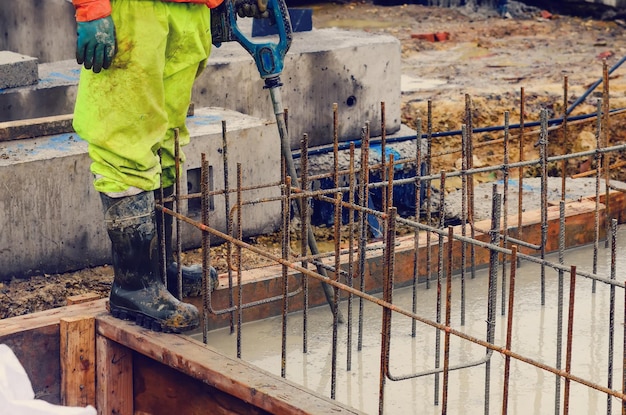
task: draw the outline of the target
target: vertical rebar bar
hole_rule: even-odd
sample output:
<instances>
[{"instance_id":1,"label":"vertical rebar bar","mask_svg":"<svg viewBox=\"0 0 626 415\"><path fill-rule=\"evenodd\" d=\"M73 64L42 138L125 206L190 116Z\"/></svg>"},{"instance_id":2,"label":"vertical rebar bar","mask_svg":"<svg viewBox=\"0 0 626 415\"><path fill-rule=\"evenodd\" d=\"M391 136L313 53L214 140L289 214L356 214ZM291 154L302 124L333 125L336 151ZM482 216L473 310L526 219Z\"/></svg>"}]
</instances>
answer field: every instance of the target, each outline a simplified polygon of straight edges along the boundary
<instances>
[{"instance_id":1,"label":"vertical rebar bar","mask_svg":"<svg viewBox=\"0 0 626 415\"><path fill-rule=\"evenodd\" d=\"M340 191L335 195L334 213L335 217L334 224L334 255L335 261L334 265L335 269L334 278L335 281L340 281L341 269L340 251L342 215L342 207L341 203L343 197ZM338 338L338 314L336 311L333 316L332 345L331 376L331 399L336 399L337 368ZM338 287L334 287L334 310L338 310L340 291Z\"/></svg>"},{"instance_id":2,"label":"vertical rebar bar","mask_svg":"<svg viewBox=\"0 0 626 415\"><path fill-rule=\"evenodd\" d=\"M224 207L227 219L226 222L226 232L228 235L232 235L233 229L233 224L230 215L230 195L229 162L227 126L226 120L222 120L221 126L222 128L222 149L223 175L224 197ZM228 267L229 300L229 307L233 308L235 300L234 299L233 280L232 267ZM230 333L232 334L234 331L235 310L229 314L229 319ZM226 251L227 258L232 258L233 243L227 241L226 246L227 253ZM282 168L280 172L284 171Z\"/></svg>"},{"instance_id":3,"label":"vertical rebar bar","mask_svg":"<svg viewBox=\"0 0 626 415\"><path fill-rule=\"evenodd\" d=\"M332 173L333 177L333 181L335 188L339 188L339 162L338 158L339 154L339 143L338 130L339 126L338 117L338 104L334 102L332 107L333 113L333 169Z\"/></svg>"},{"instance_id":4,"label":"vertical rebar bar","mask_svg":"<svg viewBox=\"0 0 626 415\"><path fill-rule=\"evenodd\" d=\"M567 154L569 137L568 136L568 91L568 78L566 74L563 83L563 94L562 137L562 143L561 147L563 152L563 154ZM561 178L561 200L566 200L566 188L567 166L567 159L562 159Z\"/></svg>"},{"instance_id":5,"label":"vertical rebar bar","mask_svg":"<svg viewBox=\"0 0 626 415\"><path fill-rule=\"evenodd\" d=\"M504 111L504 127L503 150L503 197L502 201L503 205L502 209L503 225L502 245L505 250L508 246L508 221L509 177L509 111ZM502 254L502 266L501 309L501 315L504 316L506 311L506 287L507 289L506 278L507 262L504 254Z\"/></svg>"},{"instance_id":6,"label":"vertical rebar bar","mask_svg":"<svg viewBox=\"0 0 626 415\"><path fill-rule=\"evenodd\" d=\"M560 370L562 366L562 345L563 323L564 291L564 271L559 269L558 274L557 312L556 354L556 360L555 367ZM559 264L564 265L565 237L565 201L561 199L559 206L559 247L558 256ZM561 387L562 380L561 376L556 375L555 380L555 415L560 415Z\"/></svg>"},{"instance_id":7,"label":"vertical rebar bar","mask_svg":"<svg viewBox=\"0 0 626 415\"><path fill-rule=\"evenodd\" d=\"M602 117L602 130L603 134L602 149L609 146L610 101L609 86L609 72L606 58L603 61L603 91L602 100L603 104ZM605 196L604 205L606 206L605 211L605 225L606 229L605 248L608 248L609 244L608 234L610 235L611 218L610 205L610 182L609 153L604 153L602 158L603 162L603 169L605 180Z\"/></svg>"},{"instance_id":8,"label":"vertical rebar bar","mask_svg":"<svg viewBox=\"0 0 626 415\"><path fill-rule=\"evenodd\" d=\"M626 329L623 330L622 348L623 352L622 353L622 393L626 395L626 351ZM623 315L622 326L626 328L626 292L624 295ZM622 415L626 415L626 400L622 400L621 411Z\"/></svg>"},{"instance_id":9,"label":"vertical rebar bar","mask_svg":"<svg viewBox=\"0 0 626 415\"><path fill-rule=\"evenodd\" d=\"M290 244L289 240L290 236L289 226L291 194L291 178L288 174L285 178L285 185L283 186L282 209L281 243L282 259L286 261L289 257ZM281 377L286 378L287 339L287 325L288 301L288 272L289 268L284 264L282 267L282 294L283 298L282 309L282 326L281 349Z\"/></svg>"},{"instance_id":10,"label":"vertical rebar bar","mask_svg":"<svg viewBox=\"0 0 626 415\"><path fill-rule=\"evenodd\" d=\"M308 134L304 133L301 142L301 156L300 161L301 187L303 192L309 191L309 170L308 147ZM308 322L309 300L309 280L307 274L302 274L303 296L303 353L308 353ZM305 197L302 201L301 216L301 254L304 259L308 251L308 243L307 238L310 219L309 216L309 209L310 199ZM306 269L308 268L308 261L303 260L301 266Z\"/></svg>"},{"instance_id":11,"label":"vertical rebar bar","mask_svg":"<svg viewBox=\"0 0 626 415\"><path fill-rule=\"evenodd\" d=\"M360 202L362 207L368 207L369 185L369 136L370 132L369 127L369 123L366 123L361 133L361 161L360 180L361 184L360 195ZM360 291L365 292L365 275L366 255L367 233L367 215L363 210L359 210L359 217L360 234L359 245L359 275ZM362 297L359 297L359 313L357 350L362 351L363 329L363 323L364 301Z\"/></svg>"},{"instance_id":12,"label":"vertical rebar bar","mask_svg":"<svg viewBox=\"0 0 626 415\"><path fill-rule=\"evenodd\" d=\"M497 291L498 261L499 253L493 249L490 249L489 273L488 290L487 319L487 342L494 343L495 333L496 303ZM501 196L497 191L497 185L494 184L492 190L492 213L490 235L490 244L497 245L499 240L501 209ZM490 359L485 362L485 388L484 411L485 415L489 415L490 395L490 377L491 361ZM486 352L489 353L489 348Z\"/></svg>"},{"instance_id":13,"label":"vertical rebar bar","mask_svg":"<svg viewBox=\"0 0 626 415\"><path fill-rule=\"evenodd\" d=\"M352 289L354 285L353 277L354 275L354 246L355 234L354 213L353 209L349 209L348 228L348 258L347 283ZM352 307L354 294L350 292L348 295L348 309L346 357L347 361L347 370L351 372L352 350L352 329L353 311ZM350 206L354 206L355 202L356 183L355 170L355 144L351 141L349 151L349 193L348 198Z\"/></svg>"},{"instance_id":14,"label":"vertical rebar bar","mask_svg":"<svg viewBox=\"0 0 626 415\"><path fill-rule=\"evenodd\" d=\"M160 260L159 264L160 268L160 273L161 279L166 288L168 288L167 277L167 258L166 241L165 232L162 232L159 239ZM164 198L163 179L163 175L160 175L160 185L158 193L158 203L162 206L164 206ZM166 213L161 209L157 216L156 220L158 220L162 229L165 229L165 217ZM159 148L158 155L160 160L160 164L162 164L162 152Z\"/></svg>"},{"instance_id":15,"label":"vertical rebar bar","mask_svg":"<svg viewBox=\"0 0 626 415\"><path fill-rule=\"evenodd\" d=\"M381 131L381 168L380 172L381 178L381 182L383 183L387 180L386 157L386 124L385 103L381 101L380 105L381 117L381 125L380 123ZM387 195L385 192L381 192L381 203L383 211L386 211L387 204L388 202ZM384 220L383 223L383 234L385 234L384 226Z\"/></svg>"},{"instance_id":16,"label":"vertical rebar bar","mask_svg":"<svg viewBox=\"0 0 626 415\"><path fill-rule=\"evenodd\" d=\"M473 169L473 126L472 105L471 96L468 94L465 95L465 123L467 130L467 169ZM475 205L474 178L471 174L468 181L468 196L467 200L468 204L468 219L470 226L470 234L472 239L476 239L476 232L474 224L475 220L474 215L475 211L474 209ZM470 259L471 279L475 278L476 264L476 248L474 244L470 244Z\"/></svg>"},{"instance_id":17,"label":"vertical rebar bar","mask_svg":"<svg viewBox=\"0 0 626 415\"><path fill-rule=\"evenodd\" d=\"M570 281L568 322L566 346L566 355L565 372L569 375L571 372L572 351L573 339L573 330L574 310L575 294L576 272L576 266L572 266L570 270ZM564 406L563 415L569 415L570 388L570 379L565 377L564 394Z\"/></svg>"},{"instance_id":18,"label":"vertical rebar bar","mask_svg":"<svg viewBox=\"0 0 626 415\"><path fill-rule=\"evenodd\" d=\"M462 150L462 167L461 178L462 182L461 201L461 235L465 238L467 235L467 220L468 198L468 189L467 170L468 162L467 158L468 138L467 126L463 123L462 128L462 142L461 146ZM461 307L460 322L461 326L465 326L465 281L467 266L467 245L464 239L461 243L461 273L460 277L461 281Z\"/></svg>"},{"instance_id":19,"label":"vertical rebar bar","mask_svg":"<svg viewBox=\"0 0 626 415\"><path fill-rule=\"evenodd\" d=\"M393 207L389 209L386 220L387 224L386 228L385 243L386 247L383 260L383 297L385 302L393 303L393 279L394 267L396 220L397 210ZM389 360L392 311L388 308L383 306L382 313L381 348L380 363L379 390L379 414L382 415L384 411L384 402L385 382L389 372Z\"/></svg>"},{"instance_id":20,"label":"vertical rebar bar","mask_svg":"<svg viewBox=\"0 0 626 415\"><path fill-rule=\"evenodd\" d=\"M595 223L594 227L595 231L593 255L593 260L592 271L595 275L597 271L600 234L600 180L602 168L602 163L603 157L600 152L596 151L595 156L596 171L595 190L595 215L594 217ZM595 133L596 143L596 149L601 149L602 113L602 102L600 99L597 104L596 135ZM592 279L592 293L596 293L596 281Z\"/></svg>"},{"instance_id":21,"label":"vertical rebar bar","mask_svg":"<svg viewBox=\"0 0 626 415\"><path fill-rule=\"evenodd\" d=\"M438 256L437 279L436 318L437 323L441 323L442 295L442 278L445 271L444 266L444 237L442 234L438 234ZM445 203L445 190L446 174L444 170L440 171L439 208L439 226L438 224L439 229L444 229L445 215L444 211ZM438 330L435 331L435 368L440 368L441 352L441 332ZM438 371L435 375L434 384L434 404L439 405L439 396L440 374Z\"/></svg>"},{"instance_id":22,"label":"vertical rebar bar","mask_svg":"<svg viewBox=\"0 0 626 415\"><path fill-rule=\"evenodd\" d=\"M202 308L203 322L202 326L203 330L203 343L207 344L208 340L208 320L211 303L210 280L210 232L202 232L202 284ZM204 226L209 226L209 193L208 189L209 177L209 164L206 158L206 153L201 153L201 178L200 182L201 190L201 220Z\"/></svg>"},{"instance_id":23,"label":"vertical rebar bar","mask_svg":"<svg viewBox=\"0 0 626 415\"><path fill-rule=\"evenodd\" d=\"M608 351L607 384L608 389L613 389L613 375L614 353L615 317L615 286L610 284L609 324ZM611 219L611 239L610 278L611 280L615 280L616 276L616 251L617 227L618 223L616 219ZM612 414L612 397L607 395L607 414Z\"/></svg>"},{"instance_id":24,"label":"vertical rebar bar","mask_svg":"<svg viewBox=\"0 0 626 415\"><path fill-rule=\"evenodd\" d=\"M545 283L546 269L545 262L547 241L548 221L547 215L548 207L547 192L548 194L548 121L547 110L541 109L541 124L539 146L540 146L541 188L541 246L540 253L542 261L541 268L541 306L545 305Z\"/></svg>"},{"instance_id":25,"label":"vertical rebar bar","mask_svg":"<svg viewBox=\"0 0 626 415\"><path fill-rule=\"evenodd\" d=\"M454 236L453 227L448 227L447 247L448 249L446 273L446 294L445 317L445 326L449 328L451 323L451 312L452 290L452 273ZM443 378L442 412L442 415L447 415L449 369L450 339L450 333L447 329L444 334L444 355Z\"/></svg>"},{"instance_id":26,"label":"vertical rebar bar","mask_svg":"<svg viewBox=\"0 0 626 415\"><path fill-rule=\"evenodd\" d=\"M510 272L509 288L508 309L506 337L506 350L511 350L512 346L512 332L513 326L515 285L517 256L517 246L513 245L511 249ZM506 354L504 367L503 390L502 415L507 415L508 411L509 382L510 374L510 356Z\"/></svg>"},{"instance_id":27,"label":"vertical rebar bar","mask_svg":"<svg viewBox=\"0 0 626 415\"><path fill-rule=\"evenodd\" d=\"M180 213L181 187L180 168L181 170L180 149L179 128L174 128L174 149L175 171L175 193L174 210L176 213ZM176 252L175 256L177 267L177 286L176 290L178 297L176 298L183 300L182 272L182 249L181 226L181 220L176 216L175 223L176 245Z\"/></svg>"},{"instance_id":28,"label":"vertical rebar bar","mask_svg":"<svg viewBox=\"0 0 626 415\"><path fill-rule=\"evenodd\" d=\"M426 174L430 176L432 169L432 145L433 125L432 101L428 99L427 126L427 144L426 167ZM430 289L430 283L432 270L431 261L432 254L431 239L431 232L426 232L426 288ZM430 180L427 180L426 185L426 222L430 227L432 219L432 184Z\"/></svg>"},{"instance_id":29,"label":"vertical rebar bar","mask_svg":"<svg viewBox=\"0 0 626 415\"><path fill-rule=\"evenodd\" d=\"M518 213L517 234L517 238L523 241L523 187L524 169L522 165L518 169ZM525 91L523 86L520 91L520 106L519 129L519 161L520 163L524 161L524 144L525 138L524 134L525 130ZM515 265L518 266L519 262Z\"/></svg>"},{"instance_id":30,"label":"vertical rebar bar","mask_svg":"<svg viewBox=\"0 0 626 415\"><path fill-rule=\"evenodd\" d=\"M422 182L421 178L422 150L422 122L419 118L416 123L416 156L415 193L415 207L414 214L416 223L420 221ZM417 314L417 288L419 281L419 256L420 248L419 246L420 232L419 228L414 230L413 270L412 291L412 312ZM411 322L411 337L416 337L416 320L412 319Z\"/></svg>"},{"instance_id":31,"label":"vertical rebar bar","mask_svg":"<svg viewBox=\"0 0 626 415\"><path fill-rule=\"evenodd\" d=\"M243 286L242 275L243 271L242 254L242 249L240 245L236 245L237 269L237 286L238 290L237 301L237 357L241 359L242 347L243 304ZM237 222L237 239L241 241L243 238L242 212L243 204L242 191L243 183L241 163L237 163L237 179L236 200Z\"/></svg>"}]
</instances>

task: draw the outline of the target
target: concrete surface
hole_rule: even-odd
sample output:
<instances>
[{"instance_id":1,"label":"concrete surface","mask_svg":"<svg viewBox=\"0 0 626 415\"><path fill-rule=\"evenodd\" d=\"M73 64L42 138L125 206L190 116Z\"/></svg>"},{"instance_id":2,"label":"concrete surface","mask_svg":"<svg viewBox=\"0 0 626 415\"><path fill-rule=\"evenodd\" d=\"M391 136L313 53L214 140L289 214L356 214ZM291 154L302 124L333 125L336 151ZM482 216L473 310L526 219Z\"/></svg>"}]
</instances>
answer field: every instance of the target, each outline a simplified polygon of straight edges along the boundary
<instances>
[{"instance_id":1,"label":"concrete surface","mask_svg":"<svg viewBox=\"0 0 626 415\"><path fill-rule=\"evenodd\" d=\"M49 62L74 58L75 54L76 34L76 25L74 17L74 8L71 3L65 0L21 0L17 1L5 1L0 8L0 50L8 50L38 58L40 62Z\"/></svg>"},{"instance_id":2,"label":"concrete surface","mask_svg":"<svg viewBox=\"0 0 626 415\"><path fill-rule=\"evenodd\" d=\"M110 245L103 222L99 194L93 190L86 144L73 133L46 137L0 143L0 216L0 280L39 273L57 273L110 263ZM187 119L193 141L185 150L187 161L182 179L192 193L197 190L201 155L204 151L211 166L211 188L223 189L223 162L220 149L222 144L222 120L226 120L228 143L229 182L232 189L236 186L236 163L242 163L244 186L276 182L280 180L280 145L276 125L232 111L220 109L198 109L194 117ZM280 222L280 203L275 202L243 207L244 234L253 235L273 231ZM225 231L225 213L222 197L216 195L213 199L214 208L210 217L212 225ZM183 246L187 248L200 245L201 232L186 226L183 229ZM279 187L268 189L260 189L244 193L244 199L249 200L280 195ZM193 202L182 206L185 213L197 217Z\"/></svg>"},{"instance_id":3,"label":"concrete surface","mask_svg":"<svg viewBox=\"0 0 626 415\"><path fill-rule=\"evenodd\" d=\"M31 57L8 51L0 51L0 89L17 87L35 84L38 82L38 62L36 58Z\"/></svg>"},{"instance_id":4,"label":"concrete surface","mask_svg":"<svg viewBox=\"0 0 626 415\"><path fill-rule=\"evenodd\" d=\"M342 141L359 138L362 125L369 119L373 136L380 135L380 104L385 101L387 132L392 133L400 128L400 75L401 69L399 40L391 36L331 29L294 34L294 41L285 61L285 69L281 78L284 84L281 89L284 106L289 109L289 124L292 148L297 149L303 133L309 133L311 146L332 143L332 104L337 102L339 114L339 136ZM213 48L208 66L195 83L192 99L196 107L218 107L227 108L263 119L274 120L272 103L252 59L239 44L224 44L221 48ZM0 91L0 122L6 121L72 113L79 75L79 66L72 60L40 64L40 83L34 86Z\"/></svg>"}]
</instances>

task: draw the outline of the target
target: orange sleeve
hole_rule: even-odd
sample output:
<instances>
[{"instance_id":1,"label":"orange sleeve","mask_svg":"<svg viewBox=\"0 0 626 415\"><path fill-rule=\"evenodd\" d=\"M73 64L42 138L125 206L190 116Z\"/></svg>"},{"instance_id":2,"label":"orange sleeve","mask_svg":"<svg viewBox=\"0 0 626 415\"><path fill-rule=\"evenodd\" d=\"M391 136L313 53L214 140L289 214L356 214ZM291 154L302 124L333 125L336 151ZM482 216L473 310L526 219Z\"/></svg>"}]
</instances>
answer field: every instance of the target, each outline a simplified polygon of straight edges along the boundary
<instances>
[{"instance_id":1,"label":"orange sleeve","mask_svg":"<svg viewBox=\"0 0 626 415\"><path fill-rule=\"evenodd\" d=\"M111 15L111 9L110 0L72 0L74 6L76 10L76 21L81 22L91 21Z\"/></svg>"}]
</instances>

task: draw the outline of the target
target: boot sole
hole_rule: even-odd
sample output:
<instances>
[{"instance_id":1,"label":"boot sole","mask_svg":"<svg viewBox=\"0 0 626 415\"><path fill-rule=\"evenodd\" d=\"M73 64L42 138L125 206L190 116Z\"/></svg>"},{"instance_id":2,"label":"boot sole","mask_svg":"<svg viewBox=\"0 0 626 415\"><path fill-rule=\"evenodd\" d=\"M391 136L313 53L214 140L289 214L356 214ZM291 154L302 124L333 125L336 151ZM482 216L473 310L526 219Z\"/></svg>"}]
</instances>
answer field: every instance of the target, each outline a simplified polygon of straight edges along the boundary
<instances>
[{"instance_id":1,"label":"boot sole","mask_svg":"<svg viewBox=\"0 0 626 415\"><path fill-rule=\"evenodd\" d=\"M172 333L178 334L196 328L200 324L195 324L187 326L177 327L173 327L169 326L164 322L139 312L114 305L109 303L110 312L114 317L122 320L133 321L138 325L155 332Z\"/></svg>"}]
</instances>

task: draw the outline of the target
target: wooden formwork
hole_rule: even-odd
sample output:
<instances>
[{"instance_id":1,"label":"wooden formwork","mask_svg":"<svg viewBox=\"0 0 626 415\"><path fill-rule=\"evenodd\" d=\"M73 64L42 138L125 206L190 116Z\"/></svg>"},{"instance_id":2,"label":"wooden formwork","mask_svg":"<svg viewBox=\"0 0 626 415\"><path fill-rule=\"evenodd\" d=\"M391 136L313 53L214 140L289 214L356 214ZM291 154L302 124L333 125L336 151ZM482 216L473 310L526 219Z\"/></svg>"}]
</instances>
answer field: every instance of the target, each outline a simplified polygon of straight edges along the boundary
<instances>
[{"instance_id":1,"label":"wooden formwork","mask_svg":"<svg viewBox=\"0 0 626 415\"><path fill-rule=\"evenodd\" d=\"M99 300L0 321L0 342L11 347L28 373L37 397L53 403L77 406L94 405L100 414L214 414L355 414L359 412L321 396L279 377L270 374L243 361L227 357L186 336L152 332L130 323L113 318L105 309L105 300Z\"/></svg>"}]
</instances>

